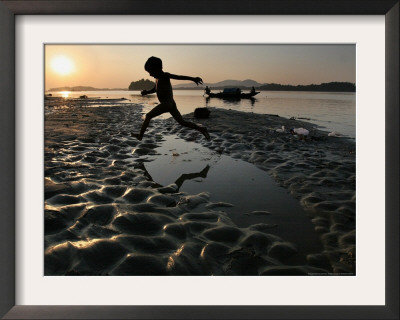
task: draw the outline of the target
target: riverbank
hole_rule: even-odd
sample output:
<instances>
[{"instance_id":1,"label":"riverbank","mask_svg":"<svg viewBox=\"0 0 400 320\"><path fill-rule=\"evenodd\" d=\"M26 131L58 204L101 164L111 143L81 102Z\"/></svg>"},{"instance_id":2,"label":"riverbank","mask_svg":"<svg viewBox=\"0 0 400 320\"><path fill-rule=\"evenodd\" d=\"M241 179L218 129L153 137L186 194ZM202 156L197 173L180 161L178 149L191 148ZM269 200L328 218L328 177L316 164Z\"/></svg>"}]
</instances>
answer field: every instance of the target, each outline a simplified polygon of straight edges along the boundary
<instances>
[{"instance_id":1,"label":"riverbank","mask_svg":"<svg viewBox=\"0 0 400 320\"><path fill-rule=\"evenodd\" d=\"M141 109L137 106L87 108L75 106L46 115L45 128L45 275L54 275L296 275L341 273L355 274L355 142L332 137L306 123L272 116L217 109L211 109L210 118L198 121L207 126L212 137L209 143L201 135L180 127L171 119L153 121L143 141L139 142L130 136L130 132L139 130L141 123ZM304 208L321 238L322 250L306 256L301 265L293 257L299 254L295 244L273 234L268 223L259 223L239 228L225 211L223 203L212 203L208 191L195 194L180 192L175 184L164 186L153 181L142 165L158 154L156 149L162 146L166 135L175 134L185 140L198 142L213 152L246 161L269 173L279 184L288 189ZM310 128L309 140L301 140L289 134L275 132L280 126ZM269 215L266 211L243 213L249 215ZM186 116L190 120L192 115Z\"/></svg>"}]
</instances>

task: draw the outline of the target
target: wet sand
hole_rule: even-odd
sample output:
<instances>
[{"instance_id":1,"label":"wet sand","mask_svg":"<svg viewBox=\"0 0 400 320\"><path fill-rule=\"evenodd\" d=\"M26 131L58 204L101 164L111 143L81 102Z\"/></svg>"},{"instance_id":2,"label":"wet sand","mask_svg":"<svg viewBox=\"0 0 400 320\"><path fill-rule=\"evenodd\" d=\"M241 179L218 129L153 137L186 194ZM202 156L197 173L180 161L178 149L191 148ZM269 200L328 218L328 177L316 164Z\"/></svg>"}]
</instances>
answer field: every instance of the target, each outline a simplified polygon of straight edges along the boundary
<instances>
[{"instance_id":1,"label":"wet sand","mask_svg":"<svg viewBox=\"0 0 400 320\"><path fill-rule=\"evenodd\" d=\"M208 126L212 139L209 143L201 134L181 127L172 120L154 119L141 143L129 134L140 129L142 115L140 106L93 107L72 106L45 115L45 275L268 275L355 274L355 143L346 139L331 137L308 124L273 116L252 114L211 108L210 119L194 120ZM309 253L283 233L277 234L268 219L268 213L262 210L231 214L233 203L217 201L208 189L195 194L187 192L174 183L163 185L153 179L145 165L156 159L168 135L175 135L186 141L197 142L209 150L211 155L221 155L251 163L271 176L276 184L286 189L298 201L311 228L297 233L301 237L320 240L319 250ZM310 138L304 142L289 134L276 132L283 124L287 127L304 127L310 130ZM252 198L234 200L251 207ZM285 225L285 219L281 219L277 225ZM192 115L186 115L187 120L193 120Z\"/></svg>"}]
</instances>

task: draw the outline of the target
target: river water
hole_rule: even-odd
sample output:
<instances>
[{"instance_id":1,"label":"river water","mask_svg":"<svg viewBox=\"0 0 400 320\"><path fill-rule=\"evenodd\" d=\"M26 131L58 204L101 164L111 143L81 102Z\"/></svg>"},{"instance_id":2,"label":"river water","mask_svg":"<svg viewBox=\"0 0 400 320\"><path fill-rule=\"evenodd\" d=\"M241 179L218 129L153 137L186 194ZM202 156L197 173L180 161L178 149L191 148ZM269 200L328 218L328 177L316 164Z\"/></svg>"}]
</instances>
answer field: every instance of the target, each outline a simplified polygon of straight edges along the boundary
<instances>
[{"instance_id":1,"label":"river water","mask_svg":"<svg viewBox=\"0 0 400 320\"><path fill-rule=\"evenodd\" d=\"M203 94L203 90L174 90L174 98L181 113L186 114L192 112L198 107L215 107L262 114L274 114L288 118L294 117L298 119L310 122L329 132L334 131L352 138L356 137L356 93L350 93L300 92L280 91L262 91L253 99L243 99L236 101L229 101L217 98L206 98ZM158 103L156 95L141 96L139 91L94 91L90 92L52 92L53 97L62 96L69 98L76 98L82 95L86 95L90 98L109 99L113 99L126 98L118 103L133 103L140 104L144 107L144 111L147 112ZM101 100L90 105L105 105ZM162 116L165 118L170 116L167 114Z\"/></svg>"}]
</instances>

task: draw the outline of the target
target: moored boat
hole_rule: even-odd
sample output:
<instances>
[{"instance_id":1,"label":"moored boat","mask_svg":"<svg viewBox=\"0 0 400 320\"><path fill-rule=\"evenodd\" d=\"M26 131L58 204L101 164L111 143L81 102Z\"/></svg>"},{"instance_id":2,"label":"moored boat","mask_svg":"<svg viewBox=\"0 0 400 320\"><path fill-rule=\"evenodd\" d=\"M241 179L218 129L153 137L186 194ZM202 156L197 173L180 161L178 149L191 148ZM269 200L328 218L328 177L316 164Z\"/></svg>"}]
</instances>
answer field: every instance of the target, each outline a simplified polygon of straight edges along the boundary
<instances>
[{"instance_id":1,"label":"moored boat","mask_svg":"<svg viewBox=\"0 0 400 320\"><path fill-rule=\"evenodd\" d=\"M225 88L222 92L216 93L212 93L211 90L206 91L205 93L211 98L216 97L214 98L233 99L252 98L260 92L253 90L251 92L247 93L242 93L240 88Z\"/></svg>"}]
</instances>

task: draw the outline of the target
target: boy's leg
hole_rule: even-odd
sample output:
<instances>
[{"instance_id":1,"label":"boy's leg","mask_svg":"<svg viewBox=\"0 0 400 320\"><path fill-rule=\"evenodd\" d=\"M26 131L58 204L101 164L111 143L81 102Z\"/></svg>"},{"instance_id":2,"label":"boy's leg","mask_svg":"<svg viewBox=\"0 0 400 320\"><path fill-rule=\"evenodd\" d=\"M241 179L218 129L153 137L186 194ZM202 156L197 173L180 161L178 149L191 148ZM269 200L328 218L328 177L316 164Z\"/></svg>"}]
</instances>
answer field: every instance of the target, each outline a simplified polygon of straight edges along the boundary
<instances>
[{"instance_id":1,"label":"boy's leg","mask_svg":"<svg viewBox=\"0 0 400 320\"><path fill-rule=\"evenodd\" d=\"M144 120L139 134L132 134L132 135L137 137L140 140L142 140L144 134L149 124L151 119L160 115L164 113L169 111L169 110L168 106L162 103L155 107L149 112L146 115Z\"/></svg>"},{"instance_id":2,"label":"boy's leg","mask_svg":"<svg viewBox=\"0 0 400 320\"><path fill-rule=\"evenodd\" d=\"M183 126L191 128L199 131L204 135L207 140L210 140L210 137L208 131L206 127L201 127L197 125L194 123L184 120L182 116L176 106L176 104L169 112L174 118L177 122Z\"/></svg>"}]
</instances>

